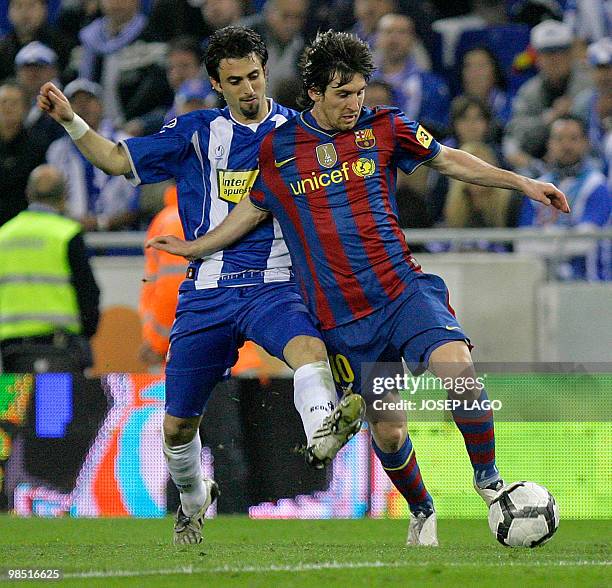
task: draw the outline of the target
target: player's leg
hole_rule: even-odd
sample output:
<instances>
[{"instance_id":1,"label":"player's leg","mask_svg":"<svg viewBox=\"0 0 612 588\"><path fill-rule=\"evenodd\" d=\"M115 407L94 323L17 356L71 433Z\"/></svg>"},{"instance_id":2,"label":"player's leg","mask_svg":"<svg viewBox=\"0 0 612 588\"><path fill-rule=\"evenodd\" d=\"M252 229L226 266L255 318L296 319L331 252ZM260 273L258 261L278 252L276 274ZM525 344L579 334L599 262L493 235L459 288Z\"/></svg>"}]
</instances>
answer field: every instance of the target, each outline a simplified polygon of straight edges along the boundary
<instances>
[{"instance_id":1,"label":"player's leg","mask_svg":"<svg viewBox=\"0 0 612 588\"><path fill-rule=\"evenodd\" d=\"M293 336L284 346L281 353L288 366L294 370L294 401L295 407L301 417L307 440L308 445L312 444L313 436L324 420L335 409L336 399L335 389L328 362L326 349L322 340L317 336L301 334ZM294 323L292 327L302 331L310 328L307 324L300 327Z\"/></svg>"},{"instance_id":2,"label":"player's leg","mask_svg":"<svg viewBox=\"0 0 612 588\"><path fill-rule=\"evenodd\" d=\"M437 522L432 498L425 487L406 424L407 420L405 411L384 408L377 410L369 404L367 414L372 436L372 446L386 473L394 485L407 502L410 510L410 521L407 544L416 545L437 546ZM382 400L382 407L400 402L399 394L391 393Z\"/></svg>"},{"instance_id":3,"label":"player's leg","mask_svg":"<svg viewBox=\"0 0 612 588\"><path fill-rule=\"evenodd\" d=\"M336 406L336 390L328 361L326 348L322 340L315 336L297 335L286 344L283 350L283 355L287 364L294 370L294 404L302 420L307 440L306 458L308 463L314 467L322 467L331 461L336 454L360 428L364 415L365 403L359 395L352 394L344 395Z\"/></svg>"},{"instance_id":4,"label":"player's leg","mask_svg":"<svg viewBox=\"0 0 612 588\"><path fill-rule=\"evenodd\" d=\"M181 503L175 520L174 544L199 543L202 539L202 526L205 512L219 494L216 482L204 478L201 465L201 443L199 427L206 404L216 384L223 379L237 358L237 343L232 322L225 317L227 310L219 317L214 314L221 307L227 308L228 298L236 295L232 292L216 291L201 295L197 310L179 309L170 337L171 342L166 369L166 411L163 427L163 441L164 453L171 478L179 490ZM207 309L206 304L208 297L211 307Z\"/></svg>"},{"instance_id":5,"label":"player's leg","mask_svg":"<svg viewBox=\"0 0 612 588\"><path fill-rule=\"evenodd\" d=\"M294 402L303 424L307 441L306 460L314 467L324 467L360 428L366 407L360 397L353 395L348 399L343 399L336 405L336 390L327 358L327 351L319 333L294 284L282 283L250 288L245 293L245 303L239 314L240 329L245 338L252 340L272 355L285 361L294 371Z\"/></svg>"},{"instance_id":6,"label":"player's leg","mask_svg":"<svg viewBox=\"0 0 612 588\"><path fill-rule=\"evenodd\" d=\"M366 414L370 427L373 448L385 471L394 485L407 501L410 509L410 522L407 544L437 546L436 518L432 499L424 485L411 441L407 432L407 416L404 410L396 409L400 399L398 392L390 393L381 398L374 385L377 379L393 376L402 369L397 350L388 350L389 333L388 326L388 308L351 323L323 332L333 369L334 376L339 389L350 387L364 397L368 406Z\"/></svg>"},{"instance_id":7,"label":"player's leg","mask_svg":"<svg viewBox=\"0 0 612 588\"><path fill-rule=\"evenodd\" d=\"M469 388L458 398L485 400L487 396L485 389L467 385L470 377L476 382L476 376L471 358L467 335L463 331L449 302L449 294L443 279L432 274L419 274L411 285L412 294L397 316L397 325L402 327L395 329L392 338L393 345L401 350L403 358L413 373L420 373L427 368L442 379L451 378L464 387L455 386L457 393L460 389ZM495 443L492 411L484 409L480 411L458 409L452 412L454 419L463 437L474 471L477 490L488 505L495 491L502 484L495 462ZM450 395L454 397L455 392L451 390Z\"/></svg>"},{"instance_id":8,"label":"player's leg","mask_svg":"<svg viewBox=\"0 0 612 588\"><path fill-rule=\"evenodd\" d=\"M452 411L453 418L464 439L465 444L474 472L474 484L477 491L488 505L503 485L495 460L495 438L493 412L488 406L488 397L485 388L479 383L468 346L465 341L441 341L429 355L429 370L436 376L443 380L456 382L449 394L449 399L461 401L461 405Z\"/></svg>"},{"instance_id":9,"label":"player's leg","mask_svg":"<svg viewBox=\"0 0 612 588\"><path fill-rule=\"evenodd\" d=\"M166 413L164 418L163 433L163 450L169 472L172 479L179 491L181 504L176 515L173 538L173 544L194 544L202 542L202 528L206 512L210 506L219 495L218 487L215 480L204 478L201 466L201 457L202 445L199 433L199 424L202 417L186 418L179 418ZM171 382L170 389L174 388Z\"/></svg>"}]
</instances>

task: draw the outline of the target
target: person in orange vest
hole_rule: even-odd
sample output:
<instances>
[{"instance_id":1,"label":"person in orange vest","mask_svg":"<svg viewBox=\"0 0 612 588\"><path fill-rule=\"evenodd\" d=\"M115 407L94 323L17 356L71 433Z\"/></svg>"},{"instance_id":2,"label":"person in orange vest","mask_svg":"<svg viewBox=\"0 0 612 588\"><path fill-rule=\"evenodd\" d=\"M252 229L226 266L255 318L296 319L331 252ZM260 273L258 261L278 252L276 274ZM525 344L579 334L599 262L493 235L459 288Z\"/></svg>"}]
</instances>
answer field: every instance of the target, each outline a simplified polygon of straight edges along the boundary
<instances>
[{"instance_id":1,"label":"person in orange vest","mask_svg":"<svg viewBox=\"0 0 612 588\"><path fill-rule=\"evenodd\" d=\"M186 264L185 259L148 247L145 251L145 275L141 292L139 311L142 323L142 344L138 354L141 361L149 366L158 366L164 363L169 344L169 335L175 314L179 287L185 276ZM170 186L164 193L164 208L154 217L147 231L147 241L156 236L170 234L183 238L183 231L178 212L176 186ZM267 376L261 373L262 367L262 360L256 345L248 340L240 350L238 362L232 369L232 375L255 375L266 382Z\"/></svg>"},{"instance_id":2,"label":"person in orange vest","mask_svg":"<svg viewBox=\"0 0 612 588\"><path fill-rule=\"evenodd\" d=\"M182 258L149 248L145 250L145 275L141 292L139 311L142 323L142 344L138 354L142 362L151 366L163 364L168 348L170 331L175 315L179 287L185 276L186 264ZM154 217L147 231L147 240L157 235L172 234L183 238L183 232L178 211L176 186L170 186L164 193L164 208Z\"/></svg>"}]
</instances>

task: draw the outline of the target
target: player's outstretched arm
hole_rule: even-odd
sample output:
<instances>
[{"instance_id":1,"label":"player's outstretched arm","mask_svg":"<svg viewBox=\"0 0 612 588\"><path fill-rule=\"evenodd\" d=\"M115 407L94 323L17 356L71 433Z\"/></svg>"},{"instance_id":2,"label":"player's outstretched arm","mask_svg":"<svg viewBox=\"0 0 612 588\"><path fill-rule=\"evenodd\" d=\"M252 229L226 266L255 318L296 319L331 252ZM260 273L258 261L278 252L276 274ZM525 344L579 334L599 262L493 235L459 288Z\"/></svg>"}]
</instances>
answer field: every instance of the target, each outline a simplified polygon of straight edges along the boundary
<instances>
[{"instance_id":1,"label":"player's outstretched arm","mask_svg":"<svg viewBox=\"0 0 612 588\"><path fill-rule=\"evenodd\" d=\"M529 198L555 208L565 213L569 213L570 209L565 194L552 184L531 179L512 172L495 167L472 155L460 150L442 146L441 151L428 165L443 174L467 183L515 190L523 193Z\"/></svg>"},{"instance_id":2,"label":"player's outstretched arm","mask_svg":"<svg viewBox=\"0 0 612 588\"><path fill-rule=\"evenodd\" d=\"M129 159L122 146L116 144L103 137L89 127L86 122L74 113L68 100L64 95L51 81L41 87L37 101L39 108L45 112L64 127L75 143L78 148L91 163L109 175L127 175L131 170Z\"/></svg>"},{"instance_id":3,"label":"player's outstretched arm","mask_svg":"<svg viewBox=\"0 0 612 588\"><path fill-rule=\"evenodd\" d=\"M186 241L171 235L159 236L147 241L145 247L150 247L176 255L182 256L191 261L205 257L230 246L252 230L267 217L269 213L254 206L247 196L238 204L219 226L198 239L191 241Z\"/></svg>"}]
</instances>

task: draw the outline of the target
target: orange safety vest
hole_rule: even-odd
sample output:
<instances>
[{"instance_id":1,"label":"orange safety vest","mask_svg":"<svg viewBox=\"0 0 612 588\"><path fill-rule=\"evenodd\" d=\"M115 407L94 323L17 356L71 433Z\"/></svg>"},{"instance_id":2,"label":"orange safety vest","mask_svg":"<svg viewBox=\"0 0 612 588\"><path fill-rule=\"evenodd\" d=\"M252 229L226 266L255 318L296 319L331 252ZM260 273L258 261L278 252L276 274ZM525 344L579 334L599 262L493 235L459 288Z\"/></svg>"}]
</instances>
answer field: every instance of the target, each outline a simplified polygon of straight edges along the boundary
<instances>
[{"instance_id":1,"label":"orange safety vest","mask_svg":"<svg viewBox=\"0 0 612 588\"><path fill-rule=\"evenodd\" d=\"M139 311L142 323L142 339L156 352L163 356L167 353L169 342L169 334L175 315L179 287L185 276L187 264L185 259L153 248L145 249L145 275L141 292ZM176 187L169 187L164 194L165 208L154 217L147 231L147 240L157 236L171 234L184 239L184 235L178 212Z\"/></svg>"},{"instance_id":2,"label":"orange safety vest","mask_svg":"<svg viewBox=\"0 0 612 588\"><path fill-rule=\"evenodd\" d=\"M169 334L175 315L179 287L185 276L187 263L184 258L166 253L153 248L145 249L145 276L141 293L139 311L142 322L142 338L158 355L165 356L169 345ZM178 212L176 187L169 187L164 194L165 208L154 217L147 231L147 241L156 236L171 234L184 239L184 235ZM233 375L249 372L260 377L263 364L257 346L248 340L239 351L239 358L232 370Z\"/></svg>"}]
</instances>

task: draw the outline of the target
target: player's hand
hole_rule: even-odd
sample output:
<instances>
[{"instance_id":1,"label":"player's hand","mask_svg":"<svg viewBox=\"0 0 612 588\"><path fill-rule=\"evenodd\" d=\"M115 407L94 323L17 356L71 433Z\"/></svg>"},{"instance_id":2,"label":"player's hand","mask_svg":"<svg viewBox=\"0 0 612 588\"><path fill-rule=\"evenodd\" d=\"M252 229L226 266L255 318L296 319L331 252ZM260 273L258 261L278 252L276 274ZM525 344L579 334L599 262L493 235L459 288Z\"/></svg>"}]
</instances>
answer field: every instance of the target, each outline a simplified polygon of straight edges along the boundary
<instances>
[{"instance_id":1,"label":"player's hand","mask_svg":"<svg viewBox=\"0 0 612 588\"><path fill-rule=\"evenodd\" d=\"M193 241L186 241L173 235L167 235L155 237L146 242L145 248L154 248L175 255L184 257L190 261L193 261L202 257L197 252Z\"/></svg>"},{"instance_id":2,"label":"player's hand","mask_svg":"<svg viewBox=\"0 0 612 588\"><path fill-rule=\"evenodd\" d=\"M569 213L570 209L565 194L557 188L552 183L542 182L537 180L527 179L526 184L523 189L526 196L531 199L542 203L547 206L551 206L563 213Z\"/></svg>"},{"instance_id":3,"label":"player's hand","mask_svg":"<svg viewBox=\"0 0 612 588\"><path fill-rule=\"evenodd\" d=\"M38 107L49 115L60 124L72 121L74 117L74 113L69 101L59 89L51 82L46 82L41 88L37 100Z\"/></svg>"}]
</instances>

